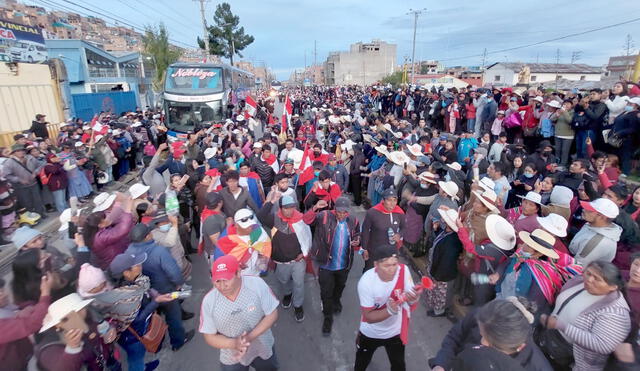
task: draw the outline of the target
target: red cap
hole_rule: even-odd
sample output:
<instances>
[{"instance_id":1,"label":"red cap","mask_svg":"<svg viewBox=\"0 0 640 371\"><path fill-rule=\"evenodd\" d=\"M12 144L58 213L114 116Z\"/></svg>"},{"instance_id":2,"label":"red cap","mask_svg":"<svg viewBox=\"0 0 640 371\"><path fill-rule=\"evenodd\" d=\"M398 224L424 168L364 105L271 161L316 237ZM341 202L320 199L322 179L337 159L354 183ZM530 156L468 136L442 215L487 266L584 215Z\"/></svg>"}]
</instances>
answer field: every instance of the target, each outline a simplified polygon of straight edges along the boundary
<instances>
[{"instance_id":1,"label":"red cap","mask_svg":"<svg viewBox=\"0 0 640 371\"><path fill-rule=\"evenodd\" d=\"M214 168L215 169L211 169L205 172L205 175L207 175L213 178L213 177L217 177L221 176L220 171L219 173L218 169Z\"/></svg>"},{"instance_id":2,"label":"red cap","mask_svg":"<svg viewBox=\"0 0 640 371\"><path fill-rule=\"evenodd\" d=\"M239 264L237 259L232 255L225 255L215 260L212 266L212 281L221 280L228 280L234 277L239 268Z\"/></svg>"}]
</instances>

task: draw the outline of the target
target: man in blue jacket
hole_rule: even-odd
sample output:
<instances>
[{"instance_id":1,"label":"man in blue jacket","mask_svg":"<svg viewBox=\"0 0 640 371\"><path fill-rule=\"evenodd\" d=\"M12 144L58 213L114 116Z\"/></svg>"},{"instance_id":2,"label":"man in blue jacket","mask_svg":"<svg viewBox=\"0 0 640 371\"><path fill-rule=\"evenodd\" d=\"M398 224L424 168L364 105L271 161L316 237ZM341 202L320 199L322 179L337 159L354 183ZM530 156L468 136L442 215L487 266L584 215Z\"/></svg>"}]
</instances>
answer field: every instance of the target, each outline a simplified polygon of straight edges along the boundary
<instances>
[{"instance_id":1,"label":"man in blue jacket","mask_svg":"<svg viewBox=\"0 0 640 371\"><path fill-rule=\"evenodd\" d=\"M149 277L151 282L151 288L156 290L161 294L165 294L178 290L184 283L181 271L175 260L168 249L159 245L152 239L151 232L153 227L140 223L133 227L129 234L131 243L126 252L136 255L146 253L148 258L142 265L143 274ZM170 341L174 352L179 349L194 336L194 329L186 333L182 323L182 311L179 302L175 300L164 304L160 307L164 313L169 330Z\"/></svg>"},{"instance_id":2,"label":"man in blue jacket","mask_svg":"<svg viewBox=\"0 0 640 371\"><path fill-rule=\"evenodd\" d=\"M327 164L324 169L329 171L331 174L332 181L336 183L344 194L348 189L349 179L349 175L344 165L338 163L335 154L329 154L328 160Z\"/></svg>"}]
</instances>

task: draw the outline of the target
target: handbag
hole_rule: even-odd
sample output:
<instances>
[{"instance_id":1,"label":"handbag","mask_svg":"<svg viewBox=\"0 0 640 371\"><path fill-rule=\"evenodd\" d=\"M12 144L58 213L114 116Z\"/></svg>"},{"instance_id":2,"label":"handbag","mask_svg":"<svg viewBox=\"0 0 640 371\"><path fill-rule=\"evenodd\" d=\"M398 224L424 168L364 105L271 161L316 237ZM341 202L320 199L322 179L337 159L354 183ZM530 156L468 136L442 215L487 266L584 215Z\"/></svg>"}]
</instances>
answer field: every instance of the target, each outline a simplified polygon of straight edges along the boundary
<instances>
[{"instance_id":1,"label":"handbag","mask_svg":"<svg viewBox=\"0 0 640 371\"><path fill-rule=\"evenodd\" d=\"M127 328L143 345L148 352L153 353L157 353L159 347L163 341L166 332L168 328L168 326L159 314L153 313L147 326L145 335L141 336L130 326Z\"/></svg>"},{"instance_id":2,"label":"handbag","mask_svg":"<svg viewBox=\"0 0 640 371\"><path fill-rule=\"evenodd\" d=\"M523 123L522 116L518 113L520 112L514 112L508 116L503 122L503 126L506 128L513 128L522 126L522 121Z\"/></svg>"},{"instance_id":3,"label":"handbag","mask_svg":"<svg viewBox=\"0 0 640 371\"><path fill-rule=\"evenodd\" d=\"M536 330L534 336L535 341L550 361L558 366L569 367L574 360L573 347L557 329L549 329L540 325ZM558 315L571 300L585 290L584 288L574 293L565 300L560 307L556 315Z\"/></svg>"}]
</instances>

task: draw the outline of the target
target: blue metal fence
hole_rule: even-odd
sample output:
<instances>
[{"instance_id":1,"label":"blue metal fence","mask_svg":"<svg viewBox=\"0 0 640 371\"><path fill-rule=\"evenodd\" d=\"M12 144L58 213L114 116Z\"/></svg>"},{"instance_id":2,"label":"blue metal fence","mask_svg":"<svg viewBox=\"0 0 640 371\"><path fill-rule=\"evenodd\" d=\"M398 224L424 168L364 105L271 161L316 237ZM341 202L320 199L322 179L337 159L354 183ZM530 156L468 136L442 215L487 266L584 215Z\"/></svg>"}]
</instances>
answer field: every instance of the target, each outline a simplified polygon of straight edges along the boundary
<instances>
[{"instance_id":1,"label":"blue metal fence","mask_svg":"<svg viewBox=\"0 0 640 371\"><path fill-rule=\"evenodd\" d=\"M72 94L73 105L74 109L74 116L87 121L91 120L95 114L98 114L103 111L119 114L126 111L134 111L137 106L135 92L131 91L125 92L117 91L119 92L90 93Z\"/></svg>"}]
</instances>

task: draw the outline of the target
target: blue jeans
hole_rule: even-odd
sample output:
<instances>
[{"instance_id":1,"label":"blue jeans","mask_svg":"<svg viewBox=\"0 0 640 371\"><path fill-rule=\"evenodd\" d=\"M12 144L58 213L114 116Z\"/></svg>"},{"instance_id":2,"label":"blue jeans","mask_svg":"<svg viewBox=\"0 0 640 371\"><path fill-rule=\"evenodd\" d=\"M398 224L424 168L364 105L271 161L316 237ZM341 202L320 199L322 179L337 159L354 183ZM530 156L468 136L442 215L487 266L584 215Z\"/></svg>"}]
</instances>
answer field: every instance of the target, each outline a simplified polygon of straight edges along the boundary
<instances>
[{"instance_id":1,"label":"blue jeans","mask_svg":"<svg viewBox=\"0 0 640 371\"><path fill-rule=\"evenodd\" d=\"M168 330L172 347L179 347L183 345L186 336L184 328L182 322L182 314L180 304L178 300L175 300L164 304L160 307L164 314L166 322L168 326Z\"/></svg>"},{"instance_id":2,"label":"blue jeans","mask_svg":"<svg viewBox=\"0 0 640 371\"><path fill-rule=\"evenodd\" d=\"M257 371L274 371L278 370L279 366L275 351L273 348L273 354L269 359L265 360L257 356L248 367L238 363L231 365L226 365L221 363L221 371L249 371L249 367L253 367Z\"/></svg>"},{"instance_id":3,"label":"blue jeans","mask_svg":"<svg viewBox=\"0 0 640 371\"><path fill-rule=\"evenodd\" d=\"M467 119L467 130L470 131L475 131L475 125L476 119L474 118L469 118L471 119Z\"/></svg>"},{"instance_id":4,"label":"blue jeans","mask_svg":"<svg viewBox=\"0 0 640 371\"><path fill-rule=\"evenodd\" d=\"M586 141L587 137L591 139L592 143L595 142L595 132L592 130L578 130L575 137L576 141L576 145L577 159L587 159L587 150Z\"/></svg>"},{"instance_id":5,"label":"blue jeans","mask_svg":"<svg viewBox=\"0 0 640 371\"><path fill-rule=\"evenodd\" d=\"M60 189L62 190L53 191L52 193L55 205L58 212L61 212L68 208L66 200L66 189Z\"/></svg>"},{"instance_id":6,"label":"blue jeans","mask_svg":"<svg viewBox=\"0 0 640 371\"><path fill-rule=\"evenodd\" d=\"M118 341L119 343L126 352L127 354L127 362L129 371L144 371L145 367L144 357L146 353L146 349L142 343L138 341L126 343Z\"/></svg>"}]
</instances>

